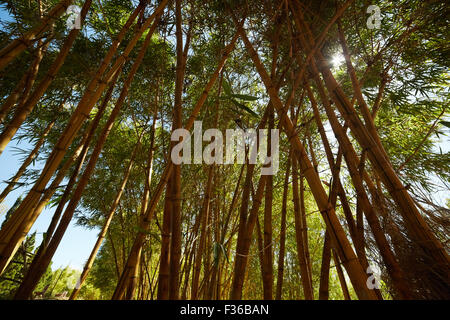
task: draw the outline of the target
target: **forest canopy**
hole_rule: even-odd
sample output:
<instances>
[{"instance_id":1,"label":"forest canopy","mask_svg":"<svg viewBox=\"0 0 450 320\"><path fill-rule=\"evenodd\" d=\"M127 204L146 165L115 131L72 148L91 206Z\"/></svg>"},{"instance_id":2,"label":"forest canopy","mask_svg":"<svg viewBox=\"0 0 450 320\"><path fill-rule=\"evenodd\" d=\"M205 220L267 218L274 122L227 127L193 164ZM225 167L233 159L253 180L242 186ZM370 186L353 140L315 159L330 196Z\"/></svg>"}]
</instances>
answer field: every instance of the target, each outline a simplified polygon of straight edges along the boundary
<instances>
[{"instance_id":1,"label":"forest canopy","mask_svg":"<svg viewBox=\"0 0 450 320\"><path fill-rule=\"evenodd\" d=\"M450 51L448 2L441 0L259 0L132 0L10 0L0 2L0 160L14 149L21 160L8 166L7 179L0 184L0 299L224 300L255 299L319 300L450 299L449 258L450 215L449 80ZM93 248L83 248L87 253L83 270L67 268L52 269L52 261L72 222L99 235ZM227 129L245 133L275 130L276 134L242 139L242 162L190 161L197 150L215 160L224 157ZM39 243L32 228L45 209L52 213ZM188 163L173 161L181 145L192 148ZM252 141L264 160L252 162ZM279 165L273 174L265 174L270 159ZM200 135L190 136L201 121ZM185 132L188 136L174 138L174 132Z\"/></svg>"}]
</instances>

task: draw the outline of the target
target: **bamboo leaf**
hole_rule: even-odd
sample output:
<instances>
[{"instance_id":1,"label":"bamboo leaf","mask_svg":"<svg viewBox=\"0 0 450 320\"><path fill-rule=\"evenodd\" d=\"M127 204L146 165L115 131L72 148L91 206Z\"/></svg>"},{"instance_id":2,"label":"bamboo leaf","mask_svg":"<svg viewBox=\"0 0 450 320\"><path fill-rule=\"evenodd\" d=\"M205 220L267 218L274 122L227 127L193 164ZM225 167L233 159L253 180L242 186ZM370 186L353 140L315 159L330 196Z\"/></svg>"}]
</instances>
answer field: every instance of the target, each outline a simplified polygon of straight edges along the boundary
<instances>
[{"instance_id":1,"label":"bamboo leaf","mask_svg":"<svg viewBox=\"0 0 450 320\"><path fill-rule=\"evenodd\" d=\"M246 101L255 101L259 99L258 97L253 96L249 95L237 94L233 94L230 96L236 98Z\"/></svg>"},{"instance_id":2,"label":"bamboo leaf","mask_svg":"<svg viewBox=\"0 0 450 320\"><path fill-rule=\"evenodd\" d=\"M220 247L223 253L223 254L227 261L227 263L229 263L229 259L226 252L225 248L222 243L221 245L220 243Z\"/></svg>"},{"instance_id":3,"label":"bamboo leaf","mask_svg":"<svg viewBox=\"0 0 450 320\"><path fill-rule=\"evenodd\" d=\"M440 121L440 123L448 128L450 128L450 122L448 121Z\"/></svg>"},{"instance_id":4,"label":"bamboo leaf","mask_svg":"<svg viewBox=\"0 0 450 320\"><path fill-rule=\"evenodd\" d=\"M257 117L258 117L258 113L257 115L255 112L245 105L233 99L230 100L239 108L251 114L252 116Z\"/></svg>"},{"instance_id":5,"label":"bamboo leaf","mask_svg":"<svg viewBox=\"0 0 450 320\"><path fill-rule=\"evenodd\" d=\"M217 265L219 264L220 254L220 244L216 242L213 245L213 260L215 265Z\"/></svg>"},{"instance_id":6,"label":"bamboo leaf","mask_svg":"<svg viewBox=\"0 0 450 320\"><path fill-rule=\"evenodd\" d=\"M222 82L222 86L224 90L224 91L227 96L231 96L232 94L232 90L230 85L224 78Z\"/></svg>"}]
</instances>

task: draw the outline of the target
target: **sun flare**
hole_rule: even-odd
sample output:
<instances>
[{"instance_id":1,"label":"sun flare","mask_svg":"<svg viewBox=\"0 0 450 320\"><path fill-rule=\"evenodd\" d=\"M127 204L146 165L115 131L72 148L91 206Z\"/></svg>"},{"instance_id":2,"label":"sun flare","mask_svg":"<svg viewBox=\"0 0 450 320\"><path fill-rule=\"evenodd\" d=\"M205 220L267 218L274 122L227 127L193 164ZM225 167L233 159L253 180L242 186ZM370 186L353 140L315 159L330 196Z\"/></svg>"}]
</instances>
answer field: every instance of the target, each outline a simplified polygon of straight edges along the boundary
<instances>
[{"instance_id":1,"label":"sun flare","mask_svg":"<svg viewBox=\"0 0 450 320\"><path fill-rule=\"evenodd\" d=\"M333 66L333 68L338 68L345 62L345 58L342 53L337 53L333 55L332 58L331 62Z\"/></svg>"}]
</instances>

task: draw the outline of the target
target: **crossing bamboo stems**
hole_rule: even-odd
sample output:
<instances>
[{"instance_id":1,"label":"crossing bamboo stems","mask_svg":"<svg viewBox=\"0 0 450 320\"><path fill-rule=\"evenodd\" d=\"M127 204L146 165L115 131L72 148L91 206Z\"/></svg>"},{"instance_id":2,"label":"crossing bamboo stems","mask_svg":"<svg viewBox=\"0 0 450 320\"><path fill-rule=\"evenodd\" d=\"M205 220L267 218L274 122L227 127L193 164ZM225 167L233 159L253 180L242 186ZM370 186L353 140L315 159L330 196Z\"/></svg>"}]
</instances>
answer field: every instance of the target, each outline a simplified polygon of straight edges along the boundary
<instances>
[{"instance_id":1,"label":"crossing bamboo stems","mask_svg":"<svg viewBox=\"0 0 450 320\"><path fill-rule=\"evenodd\" d=\"M389 272L394 282L396 287L402 294L406 298L411 297L403 272L390 247L378 221L377 214L374 209L367 196L360 173L358 171L358 158L347 136L344 132L335 115L325 97L323 87L316 77L316 82L331 126L340 144L357 194L360 201L359 202L362 207L360 209L364 208L364 212L369 223L382 256L384 262L388 267ZM365 237L361 238L361 232L358 233L358 228L356 228L355 241L355 247L362 262L365 269L368 266L366 261L362 242ZM311 94L310 99L314 102L314 97Z\"/></svg>"},{"instance_id":2,"label":"crossing bamboo stems","mask_svg":"<svg viewBox=\"0 0 450 320\"><path fill-rule=\"evenodd\" d=\"M348 273L356 292L361 299L376 299L375 294L366 287L366 275L355 254L335 213L334 209L330 208L327 196L319 178L311 164L307 156L304 148L297 135L290 119L285 115L281 120L292 146L299 161L301 169L306 178L329 230L332 241L339 254ZM283 105L267 72L261 62L257 53L248 39L243 28L239 26L238 29L249 54L252 59L263 82L274 106L278 113L282 115Z\"/></svg>"},{"instance_id":3,"label":"crossing bamboo stems","mask_svg":"<svg viewBox=\"0 0 450 320\"><path fill-rule=\"evenodd\" d=\"M234 264L232 288L230 299L234 300L238 300L242 298L242 292L245 278L244 275L248 269L247 265L252 235L256 222L258 211L261 204L266 182L267 175L261 175L255 195L255 196L252 200L252 206L248 216L245 220L244 229L238 236L238 244L236 250L235 264Z\"/></svg>"}]
</instances>

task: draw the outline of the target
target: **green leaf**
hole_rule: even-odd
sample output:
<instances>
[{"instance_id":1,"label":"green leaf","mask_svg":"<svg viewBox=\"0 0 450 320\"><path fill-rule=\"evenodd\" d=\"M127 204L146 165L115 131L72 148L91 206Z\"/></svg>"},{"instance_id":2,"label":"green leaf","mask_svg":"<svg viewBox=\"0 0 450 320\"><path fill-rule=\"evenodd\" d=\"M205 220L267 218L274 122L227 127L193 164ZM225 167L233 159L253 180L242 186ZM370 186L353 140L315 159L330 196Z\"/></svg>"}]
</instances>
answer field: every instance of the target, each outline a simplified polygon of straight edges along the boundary
<instances>
[{"instance_id":1,"label":"green leaf","mask_svg":"<svg viewBox=\"0 0 450 320\"><path fill-rule=\"evenodd\" d=\"M231 96L227 95L222 95L218 98L221 100L230 100L231 98Z\"/></svg>"},{"instance_id":2,"label":"green leaf","mask_svg":"<svg viewBox=\"0 0 450 320\"><path fill-rule=\"evenodd\" d=\"M252 115L252 116L257 117L258 117L258 114L257 114L252 110L248 107L241 103L240 103L237 101L233 99L230 100L239 108L244 110L245 111L246 111Z\"/></svg>"},{"instance_id":3,"label":"green leaf","mask_svg":"<svg viewBox=\"0 0 450 320\"><path fill-rule=\"evenodd\" d=\"M226 95L229 96L233 95L232 94L232 90L230 85L224 78L222 81L222 86Z\"/></svg>"},{"instance_id":4,"label":"green leaf","mask_svg":"<svg viewBox=\"0 0 450 320\"><path fill-rule=\"evenodd\" d=\"M213 260L215 265L217 266L219 264L220 260L220 244L217 242L216 241L213 245Z\"/></svg>"},{"instance_id":5,"label":"green leaf","mask_svg":"<svg viewBox=\"0 0 450 320\"><path fill-rule=\"evenodd\" d=\"M223 244L220 244L220 247L223 253L223 254L225 257L227 261L227 263L229 263L229 259L226 252L225 248Z\"/></svg>"},{"instance_id":6,"label":"green leaf","mask_svg":"<svg viewBox=\"0 0 450 320\"><path fill-rule=\"evenodd\" d=\"M441 124L449 128L450 128L450 122L448 121L440 121Z\"/></svg>"},{"instance_id":7,"label":"green leaf","mask_svg":"<svg viewBox=\"0 0 450 320\"><path fill-rule=\"evenodd\" d=\"M233 94L230 96L236 98L246 101L255 101L259 99L259 98L254 96L248 95L237 94Z\"/></svg>"},{"instance_id":8,"label":"green leaf","mask_svg":"<svg viewBox=\"0 0 450 320\"><path fill-rule=\"evenodd\" d=\"M157 239L158 239L158 235L153 232L150 230L146 230L140 227L140 226L136 226L135 225L134 230L140 233L147 234L145 235L151 236Z\"/></svg>"},{"instance_id":9,"label":"green leaf","mask_svg":"<svg viewBox=\"0 0 450 320\"><path fill-rule=\"evenodd\" d=\"M60 195L59 195L54 198L47 203L47 206L52 207L56 206L57 205L58 205L62 198L62 194Z\"/></svg>"}]
</instances>

